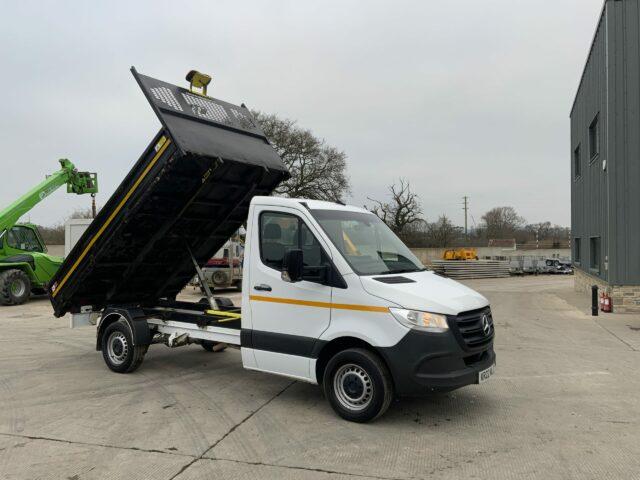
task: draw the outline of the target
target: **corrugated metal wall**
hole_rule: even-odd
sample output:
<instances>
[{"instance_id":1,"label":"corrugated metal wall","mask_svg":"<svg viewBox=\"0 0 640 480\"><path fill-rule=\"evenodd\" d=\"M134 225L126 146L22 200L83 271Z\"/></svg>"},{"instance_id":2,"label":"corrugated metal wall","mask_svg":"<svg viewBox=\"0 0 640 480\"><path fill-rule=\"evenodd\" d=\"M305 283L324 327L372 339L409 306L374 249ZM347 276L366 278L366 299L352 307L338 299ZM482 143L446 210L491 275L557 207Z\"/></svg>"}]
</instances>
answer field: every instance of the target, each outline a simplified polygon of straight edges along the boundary
<instances>
[{"instance_id":1,"label":"corrugated metal wall","mask_svg":"<svg viewBox=\"0 0 640 480\"><path fill-rule=\"evenodd\" d=\"M601 169L602 161L607 155L605 146L607 142L606 87L606 30L604 14L597 28L593 44L571 114L571 165L572 237L581 239L580 263L575 265L607 281L608 277L605 267L605 253L608 245L607 224L607 214L606 173ZM599 114L600 154L591 160L589 149L589 127L595 116ZM591 237L600 237L601 252L599 265L597 271L592 270L589 265L590 253L589 247ZM581 174L577 179L573 157L575 149L580 146L581 154ZM575 250L572 258L577 259Z\"/></svg>"},{"instance_id":2,"label":"corrugated metal wall","mask_svg":"<svg viewBox=\"0 0 640 480\"><path fill-rule=\"evenodd\" d=\"M608 0L599 23L591 53L586 65L583 77L571 115L572 209L572 236L581 238L581 269L617 285L631 284L640 286L640 28L640 13L639 0ZM592 162L589 157L589 126L598 111L600 115L600 155ZM589 239L593 236L601 236L601 257L599 274L589 268ZM582 176L576 180L572 153L579 143L582 151ZM606 159L606 172L601 166ZM606 269L605 260L609 261Z\"/></svg>"},{"instance_id":3,"label":"corrugated metal wall","mask_svg":"<svg viewBox=\"0 0 640 480\"><path fill-rule=\"evenodd\" d=\"M610 134L609 151L610 162L608 166L610 207L609 212L611 222L609 230L610 240L610 270L609 281L613 284L640 284L640 111L640 12L638 0L608 1L609 75L609 130Z\"/></svg>"}]
</instances>

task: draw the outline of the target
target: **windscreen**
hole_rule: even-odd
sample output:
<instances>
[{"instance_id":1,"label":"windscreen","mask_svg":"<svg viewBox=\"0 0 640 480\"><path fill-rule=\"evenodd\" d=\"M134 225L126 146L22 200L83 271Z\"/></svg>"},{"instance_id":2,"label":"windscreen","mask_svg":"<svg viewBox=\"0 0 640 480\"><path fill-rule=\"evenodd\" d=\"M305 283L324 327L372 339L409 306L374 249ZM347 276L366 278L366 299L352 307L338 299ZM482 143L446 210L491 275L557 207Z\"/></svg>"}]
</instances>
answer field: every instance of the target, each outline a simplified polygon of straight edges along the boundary
<instances>
[{"instance_id":1,"label":"windscreen","mask_svg":"<svg viewBox=\"0 0 640 480\"><path fill-rule=\"evenodd\" d=\"M360 275L377 275L391 273L405 273L426 270L420 261L392 231L383 221L373 214L340 210L311 210L312 214L356 273Z\"/></svg>"},{"instance_id":2,"label":"windscreen","mask_svg":"<svg viewBox=\"0 0 640 480\"><path fill-rule=\"evenodd\" d=\"M43 249L34 231L30 228L22 226L15 226L8 231L7 242L8 246L20 250L32 252L43 252Z\"/></svg>"}]
</instances>

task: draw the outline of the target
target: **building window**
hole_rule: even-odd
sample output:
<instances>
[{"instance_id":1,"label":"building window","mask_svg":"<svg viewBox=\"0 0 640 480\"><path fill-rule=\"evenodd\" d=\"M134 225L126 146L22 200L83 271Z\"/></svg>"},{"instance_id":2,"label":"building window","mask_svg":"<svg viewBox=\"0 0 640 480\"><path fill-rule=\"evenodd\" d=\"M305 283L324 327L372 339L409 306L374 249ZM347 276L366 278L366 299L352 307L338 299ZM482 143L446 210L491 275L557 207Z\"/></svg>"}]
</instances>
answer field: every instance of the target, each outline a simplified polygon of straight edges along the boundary
<instances>
[{"instance_id":1,"label":"building window","mask_svg":"<svg viewBox=\"0 0 640 480\"><path fill-rule=\"evenodd\" d=\"M596 272L600 272L600 237L590 237L590 269Z\"/></svg>"},{"instance_id":2,"label":"building window","mask_svg":"<svg viewBox=\"0 0 640 480\"><path fill-rule=\"evenodd\" d=\"M579 144L574 151L574 178L577 179L581 176L581 149Z\"/></svg>"},{"instance_id":3,"label":"building window","mask_svg":"<svg viewBox=\"0 0 640 480\"><path fill-rule=\"evenodd\" d=\"M579 264L580 264L581 260L581 239L579 238L574 238L574 246L573 259L574 263Z\"/></svg>"},{"instance_id":4,"label":"building window","mask_svg":"<svg viewBox=\"0 0 640 480\"><path fill-rule=\"evenodd\" d=\"M599 155L600 141L599 114L597 114L591 123L589 127L589 143L590 157L592 160Z\"/></svg>"}]
</instances>

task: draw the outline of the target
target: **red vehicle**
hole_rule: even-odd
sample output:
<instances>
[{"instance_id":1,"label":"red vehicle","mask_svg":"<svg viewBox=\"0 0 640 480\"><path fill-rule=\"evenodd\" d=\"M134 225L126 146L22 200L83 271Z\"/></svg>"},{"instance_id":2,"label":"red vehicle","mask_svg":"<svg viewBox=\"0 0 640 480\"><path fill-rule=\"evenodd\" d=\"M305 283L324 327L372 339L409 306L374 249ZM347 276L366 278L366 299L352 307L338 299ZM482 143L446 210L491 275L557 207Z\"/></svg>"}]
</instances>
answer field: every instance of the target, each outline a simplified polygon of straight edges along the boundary
<instances>
[{"instance_id":1,"label":"red vehicle","mask_svg":"<svg viewBox=\"0 0 640 480\"><path fill-rule=\"evenodd\" d=\"M203 275L211 290L215 288L226 288L235 287L240 291L242 287L242 268L244 248L240 241L236 240L229 240L225 244L206 264L203 268Z\"/></svg>"}]
</instances>

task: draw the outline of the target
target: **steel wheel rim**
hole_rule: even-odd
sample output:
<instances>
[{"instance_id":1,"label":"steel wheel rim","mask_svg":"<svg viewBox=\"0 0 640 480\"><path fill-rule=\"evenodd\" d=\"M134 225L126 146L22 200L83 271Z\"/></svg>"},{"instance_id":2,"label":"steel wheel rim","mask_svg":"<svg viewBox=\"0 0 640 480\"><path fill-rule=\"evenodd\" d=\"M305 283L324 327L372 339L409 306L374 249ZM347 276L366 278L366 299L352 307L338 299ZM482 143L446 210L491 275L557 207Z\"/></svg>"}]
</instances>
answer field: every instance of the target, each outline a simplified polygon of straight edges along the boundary
<instances>
[{"instance_id":1,"label":"steel wheel rim","mask_svg":"<svg viewBox=\"0 0 640 480\"><path fill-rule=\"evenodd\" d=\"M110 334L107 341L107 354L112 364L117 365L122 365L128 356L129 348L128 342L126 336L122 332L116 331Z\"/></svg>"},{"instance_id":2,"label":"steel wheel rim","mask_svg":"<svg viewBox=\"0 0 640 480\"><path fill-rule=\"evenodd\" d=\"M334 375L333 384L336 397L340 404L345 408L352 411L361 411L367 408L372 402L374 389L373 383L368 373L361 367L355 364L345 364L338 369Z\"/></svg>"},{"instance_id":3,"label":"steel wheel rim","mask_svg":"<svg viewBox=\"0 0 640 480\"><path fill-rule=\"evenodd\" d=\"M25 295L24 294L26 290L26 286L24 281L20 279L15 279L11 284L10 288L12 295L20 297L20 296Z\"/></svg>"}]
</instances>

